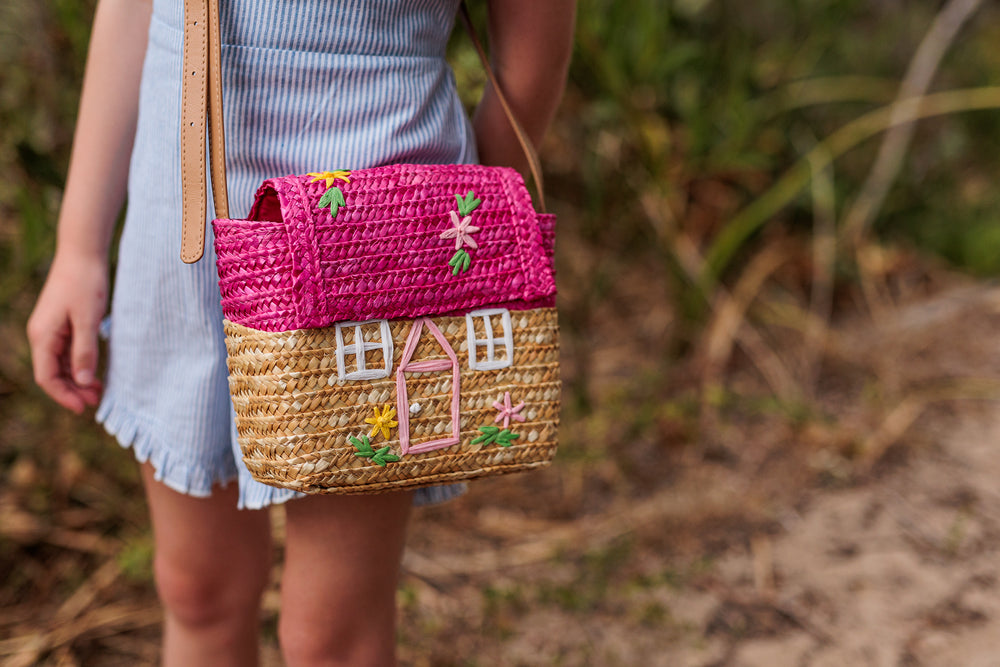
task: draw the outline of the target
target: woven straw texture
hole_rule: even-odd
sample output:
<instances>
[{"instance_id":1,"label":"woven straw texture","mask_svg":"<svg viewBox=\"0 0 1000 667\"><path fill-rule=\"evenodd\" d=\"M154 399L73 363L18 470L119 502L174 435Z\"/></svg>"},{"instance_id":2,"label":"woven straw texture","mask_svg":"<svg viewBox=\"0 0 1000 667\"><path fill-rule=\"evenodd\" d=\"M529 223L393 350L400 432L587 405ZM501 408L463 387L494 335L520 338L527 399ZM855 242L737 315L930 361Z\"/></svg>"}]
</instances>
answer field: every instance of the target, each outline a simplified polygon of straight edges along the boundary
<instances>
[{"instance_id":1,"label":"woven straw texture","mask_svg":"<svg viewBox=\"0 0 1000 667\"><path fill-rule=\"evenodd\" d=\"M393 165L349 172L342 178L326 180L307 175L270 179L260 187L248 220L217 220L213 223L223 309L227 320L260 330L275 332L329 326L338 321L414 317L462 312L489 304L506 304L519 309L553 305L556 289L551 263L554 217L537 214L521 177L515 170L474 165ZM478 230L467 237L471 262L465 271L455 274L449 262L458 249L455 237L443 236L454 231L457 197L471 192L479 202L467 218ZM332 209L324 196L336 188L344 204Z\"/></svg>"},{"instance_id":2,"label":"woven straw texture","mask_svg":"<svg viewBox=\"0 0 1000 667\"><path fill-rule=\"evenodd\" d=\"M499 314L490 315L494 335L509 325L511 345L510 359L502 344L494 354L509 366L492 370L471 370L469 321L473 321L472 340L484 338L483 318L444 316L431 319L458 361L460 423L457 444L419 453L402 453L400 426L390 428L388 438L364 421L389 407L408 412L408 432L411 449L453 435L449 409L454 398L453 371L444 368L452 357L428 326L413 332L419 321L398 319L387 322L392 338L392 363L385 378L362 380L343 379L342 374L360 367L360 361L349 356L345 368L338 369L337 345L355 350L353 337L360 331L364 342L377 343L381 335L377 323L357 329L352 325L341 327L338 341L337 326L269 333L226 321L231 389L244 461L253 475L263 483L313 493L368 493L436 484L540 467L548 463L555 453L560 399L557 317L554 308L510 311L507 326ZM473 444L483 427L505 428L497 419L506 398L516 415L505 429L518 435L507 447L498 442ZM348 439L369 436L373 450L385 449L400 459L383 465L357 455L359 449ZM413 338L411 360L437 363L437 370L404 373L407 338ZM384 347L373 345L364 354L366 368L385 368ZM405 382L405 397L399 401L398 381ZM482 357L482 343L472 342L472 347Z\"/></svg>"}]
</instances>

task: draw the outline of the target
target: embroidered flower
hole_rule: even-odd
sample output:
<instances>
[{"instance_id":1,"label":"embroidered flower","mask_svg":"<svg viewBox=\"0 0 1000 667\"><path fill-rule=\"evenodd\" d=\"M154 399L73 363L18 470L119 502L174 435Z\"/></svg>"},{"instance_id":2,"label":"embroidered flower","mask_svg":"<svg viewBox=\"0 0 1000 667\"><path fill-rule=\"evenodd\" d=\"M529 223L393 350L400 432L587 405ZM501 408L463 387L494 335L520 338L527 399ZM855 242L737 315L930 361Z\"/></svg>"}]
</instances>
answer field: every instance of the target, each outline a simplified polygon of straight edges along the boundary
<instances>
[{"instance_id":1,"label":"embroidered flower","mask_svg":"<svg viewBox=\"0 0 1000 667\"><path fill-rule=\"evenodd\" d=\"M392 419L396 413L396 409L386 404L380 414L378 406L374 406L374 417L365 419L365 423L374 424L368 436L373 437L378 433L381 432L384 439L390 439L390 429L397 426L398 422Z\"/></svg>"},{"instance_id":2,"label":"embroidered flower","mask_svg":"<svg viewBox=\"0 0 1000 667\"><path fill-rule=\"evenodd\" d=\"M508 428L512 419L519 422L525 422L525 416L520 414L521 410L526 406L523 401L516 406L512 406L512 400L509 392L505 392L503 403L498 402L494 402L493 406L499 411L494 421L499 423L502 419L504 429Z\"/></svg>"},{"instance_id":3,"label":"embroidered flower","mask_svg":"<svg viewBox=\"0 0 1000 667\"><path fill-rule=\"evenodd\" d=\"M327 188L332 187L335 181L339 179L346 183L350 183L349 177L351 172L347 170L336 170L332 171L314 172L306 174L314 179L310 182L314 183L323 180Z\"/></svg>"},{"instance_id":4,"label":"embroidered flower","mask_svg":"<svg viewBox=\"0 0 1000 667\"><path fill-rule=\"evenodd\" d=\"M440 238L445 239L455 238L456 242L455 247L457 251L466 245L474 249L478 247L476 241L470 236L480 231L479 227L471 225L471 216L467 215L460 218L458 212L454 211L449 212L453 228L447 230L440 235Z\"/></svg>"},{"instance_id":5,"label":"embroidered flower","mask_svg":"<svg viewBox=\"0 0 1000 667\"><path fill-rule=\"evenodd\" d=\"M473 191L469 190L464 196L459 194L455 195L458 210L449 212L453 227L439 235L443 239L454 238L456 251L448 263L452 270L452 275L455 276L468 270L471 264L471 257L463 246L475 249L479 246L471 235L479 232L480 228L471 224L471 213L483 203L476 197Z\"/></svg>"}]
</instances>

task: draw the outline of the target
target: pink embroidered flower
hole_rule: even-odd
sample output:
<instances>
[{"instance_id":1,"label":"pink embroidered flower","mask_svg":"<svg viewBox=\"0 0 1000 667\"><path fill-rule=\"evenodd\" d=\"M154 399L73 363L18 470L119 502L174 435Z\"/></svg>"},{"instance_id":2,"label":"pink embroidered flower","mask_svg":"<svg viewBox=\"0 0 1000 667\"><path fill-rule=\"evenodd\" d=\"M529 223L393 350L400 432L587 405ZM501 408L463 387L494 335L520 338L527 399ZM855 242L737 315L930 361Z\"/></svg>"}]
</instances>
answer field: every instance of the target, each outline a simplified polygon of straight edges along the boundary
<instances>
[{"instance_id":1,"label":"pink embroidered flower","mask_svg":"<svg viewBox=\"0 0 1000 667\"><path fill-rule=\"evenodd\" d=\"M503 419L503 428L508 428L512 419L521 422L525 422L525 416L520 414L521 410L526 406L523 401L516 406L512 406L512 400L509 392L504 392L504 403L494 402L493 406L499 411L494 421L499 422Z\"/></svg>"},{"instance_id":2,"label":"pink embroidered flower","mask_svg":"<svg viewBox=\"0 0 1000 667\"><path fill-rule=\"evenodd\" d=\"M455 238L456 241L455 246L456 250L460 249L465 245L475 249L479 246L471 236L481 230L479 227L471 225L471 216L467 215L460 218L458 212L454 211L449 211L453 227L447 230L439 236L443 239Z\"/></svg>"}]
</instances>

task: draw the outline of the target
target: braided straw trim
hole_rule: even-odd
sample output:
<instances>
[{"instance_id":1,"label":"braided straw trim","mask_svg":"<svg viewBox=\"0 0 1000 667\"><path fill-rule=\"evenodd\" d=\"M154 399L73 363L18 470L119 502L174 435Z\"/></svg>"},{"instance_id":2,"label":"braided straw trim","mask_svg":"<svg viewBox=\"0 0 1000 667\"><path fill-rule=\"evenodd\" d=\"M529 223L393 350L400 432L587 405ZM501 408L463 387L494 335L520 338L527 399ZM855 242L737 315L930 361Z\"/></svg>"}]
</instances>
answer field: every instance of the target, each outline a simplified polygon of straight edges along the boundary
<instances>
[{"instance_id":1,"label":"braided straw trim","mask_svg":"<svg viewBox=\"0 0 1000 667\"><path fill-rule=\"evenodd\" d=\"M369 435L374 408L397 407L396 373L403 356L404 343L414 322L394 319L389 324L394 343L392 373L384 379L350 381L337 378L335 327L271 333L257 330L226 321L231 393L236 412L239 441L247 467L260 482L310 493L352 493L397 490L530 469L546 465L555 454L560 402L558 367L558 327L554 308L511 312L513 351L510 367L497 370L470 370L465 316L432 318L460 360L459 444L427 452L402 455L397 427L386 440L379 432L370 441L375 450L387 446L402 459L382 467L361 456L347 438ZM411 404L418 401L422 409L409 417L410 447L449 436L450 432L451 371L436 373L407 373L406 387ZM496 407L508 391L514 403L524 402L523 421L510 421L509 430L520 435L509 447L471 442L482 435L478 428L495 425ZM443 349L431 335L423 335L415 348L413 360L448 359Z\"/></svg>"}]
</instances>

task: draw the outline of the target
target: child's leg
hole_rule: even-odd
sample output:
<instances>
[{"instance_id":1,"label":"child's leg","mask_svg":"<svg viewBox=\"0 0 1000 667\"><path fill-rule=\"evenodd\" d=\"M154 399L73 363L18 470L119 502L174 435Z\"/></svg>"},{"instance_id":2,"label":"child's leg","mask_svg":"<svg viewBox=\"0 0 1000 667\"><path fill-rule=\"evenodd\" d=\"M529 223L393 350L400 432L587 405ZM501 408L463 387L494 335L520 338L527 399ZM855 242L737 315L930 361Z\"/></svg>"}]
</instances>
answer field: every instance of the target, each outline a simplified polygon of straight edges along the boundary
<instances>
[{"instance_id":1,"label":"child's leg","mask_svg":"<svg viewBox=\"0 0 1000 667\"><path fill-rule=\"evenodd\" d=\"M141 467L154 530L155 546L154 571L159 594L165 609L163 663L165 667L228 666L251 667L257 664L260 597L268 579L270 564L270 525L267 511L237 510L237 483L215 489L211 498L195 498L181 494L154 480L152 467L147 463Z\"/></svg>"},{"instance_id":2,"label":"child's leg","mask_svg":"<svg viewBox=\"0 0 1000 667\"><path fill-rule=\"evenodd\" d=\"M289 667L342 665L376 667L395 665L395 600L399 569L413 494L409 491L374 495L352 496L315 496L289 501L286 506L286 551L282 585L282 614L279 630L283 653Z\"/></svg>"}]
</instances>

